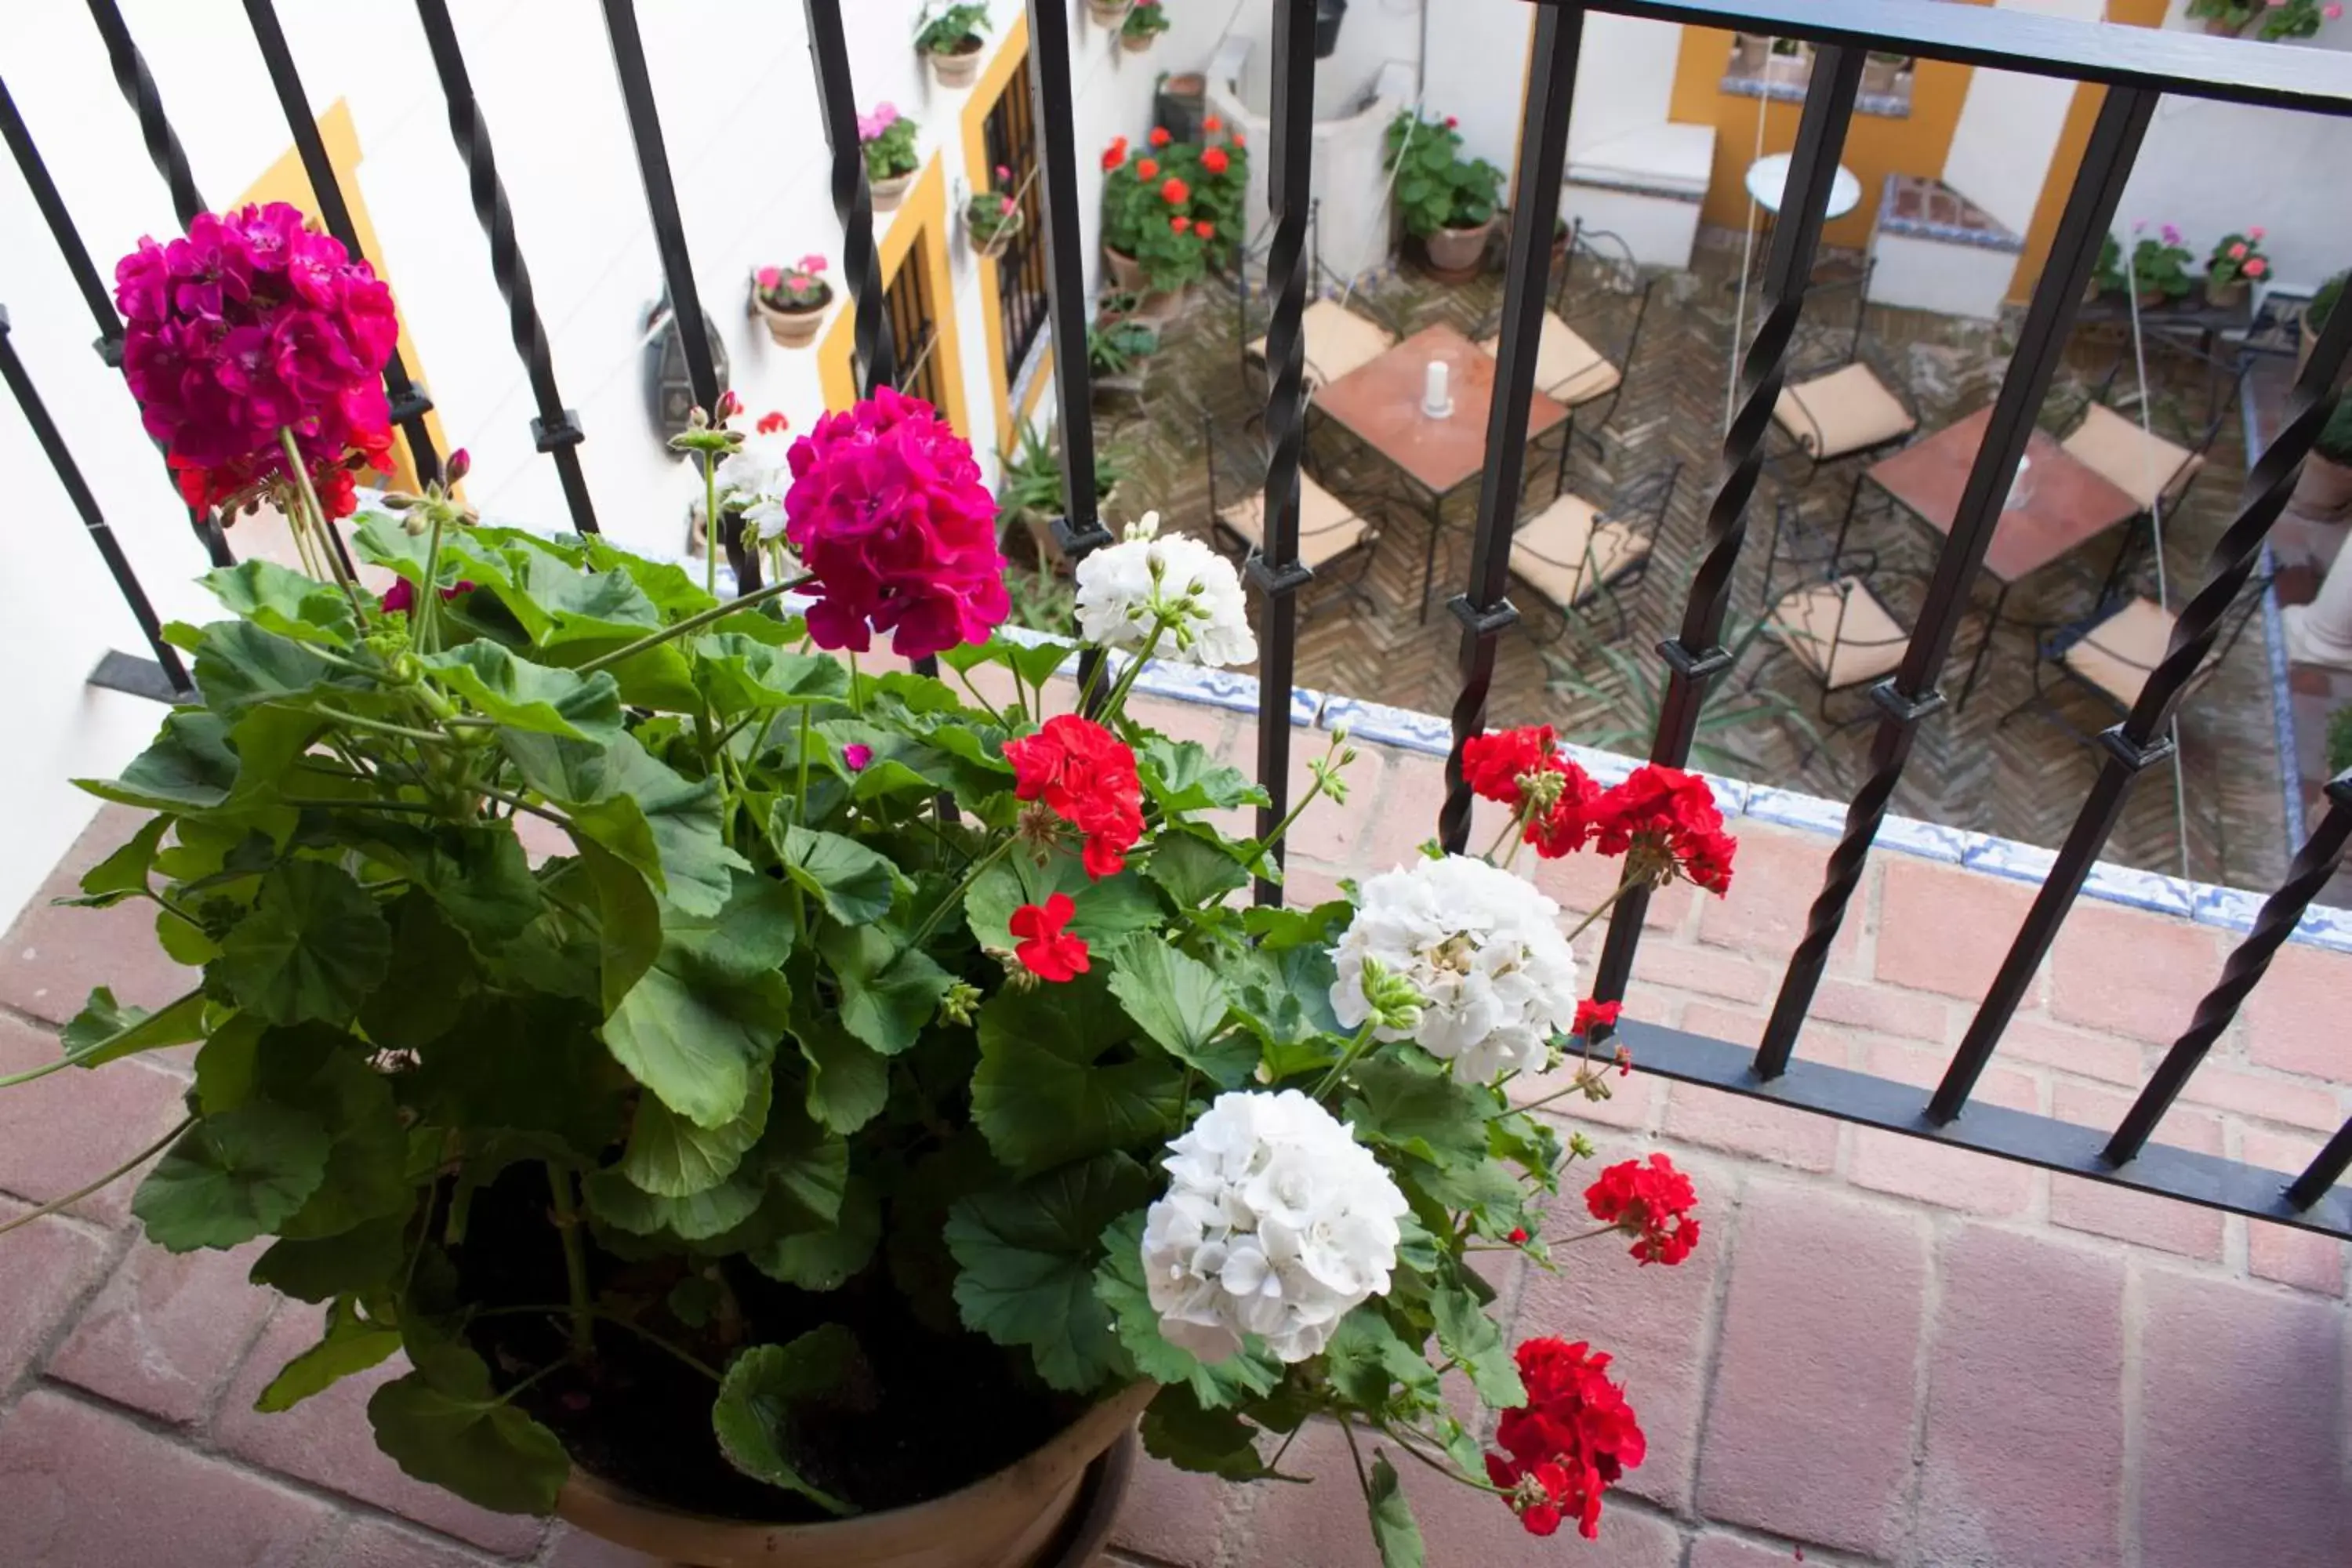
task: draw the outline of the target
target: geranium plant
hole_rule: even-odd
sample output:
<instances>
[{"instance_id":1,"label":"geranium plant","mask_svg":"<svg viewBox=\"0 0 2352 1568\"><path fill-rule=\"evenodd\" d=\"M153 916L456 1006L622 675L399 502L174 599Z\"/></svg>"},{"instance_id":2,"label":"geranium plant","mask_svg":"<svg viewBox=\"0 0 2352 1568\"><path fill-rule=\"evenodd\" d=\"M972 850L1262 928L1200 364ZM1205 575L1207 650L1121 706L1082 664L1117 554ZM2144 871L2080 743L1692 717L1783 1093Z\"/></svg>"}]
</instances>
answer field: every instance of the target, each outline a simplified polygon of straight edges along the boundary
<instances>
[{"instance_id":1,"label":"geranium plant","mask_svg":"<svg viewBox=\"0 0 2352 1568\"><path fill-rule=\"evenodd\" d=\"M1591 1052L1616 1014L1580 995L1572 929L1510 862L1588 850L1622 860L1621 886L1727 886L1735 848L1701 779L1653 766L1604 791L1537 729L1476 739L1465 774L1507 817L1488 858L1436 852L1307 910L1238 907L1297 813L1345 792L1353 750L1335 736L1290 816L1262 840L1218 826L1265 795L1197 744L1152 732L1127 707L1145 659L1239 665L1257 657L1234 568L1203 543L1142 525L1078 565L1076 618L1102 658L1077 700L1054 677L1075 649L994 637L1009 607L990 502L969 449L926 405L884 389L790 444L781 527L802 574L732 601L607 542L486 527L436 486L362 517L351 542L401 600L256 561L208 576L225 617L173 635L194 652L203 700L173 710L151 749L92 792L152 815L83 884L89 903L150 902L163 946L203 978L152 1014L94 993L57 1069L196 1043L187 1118L133 1201L151 1239L176 1252L268 1239L253 1278L321 1309L322 1336L260 1394L278 1410L404 1350L410 1366L368 1402L378 1443L407 1473L495 1510L547 1511L577 1455L673 1508L814 1521L935 1498L1025 1454L1093 1403L1155 1384L1143 1436L1175 1463L1235 1479L1280 1475L1282 1449L1311 1415L1342 1424L1386 1561L1423 1560L1391 1452L1492 1496L1532 1532L1596 1529L1604 1489L1643 1457L1643 1434L1603 1352L1549 1339L1507 1346L1473 1254L1516 1252L1549 1269L1563 1242L1616 1235L1642 1265L1677 1263L1699 1239L1696 1191L1662 1156L1603 1171L1582 1195L1589 1226L1547 1213L1567 1163L1591 1152L1533 1112L1548 1098L1603 1095L1623 1059ZM711 483L751 451L721 408L678 438ZM1456 1371L1500 1416L1492 1452L1441 1386ZM902 658L939 655L955 683L858 665L880 637Z\"/></svg>"},{"instance_id":2,"label":"geranium plant","mask_svg":"<svg viewBox=\"0 0 2352 1568\"><path fill-rule=\"evenodd\" d=\"M917 148L918 122L901 113L892 102L883 101L872 112L857 117L856 131L866 163L869 179L879 182L911 176L919 167Z\"/></svg>"},{"instance_id":3,"label":"geranium plant","mask_svg":"<svg viewBox=\"0 0 2352 1568\"><path fill-rule=\"evenodd\" d=\"M2133 247L2129 259L2131 285L2144 304L2184 298L2194 285L2188 268L2193 255L2183 244L2180 229L2168 223L2162 225L2157 237L2146 236L2144 223L2135 223L2135 233L2141 236Z\"/></svg>"},{"instance_id":4,"label":"geranium plant","mask_svg":"<svg viewBox=\"0 0 2352 1568\"><path fill-rule=\"evenodd\" d=\"M1134 7L1127 14L1120 28L1123 44L1131 50L1143 50L1171 25L1160 0L1135 0Z\"/></svg>"},{"instance_id":5,"label":"geranium plant","mask_svg":"<svg viewBox=\"0 0 2352 1568\"><path fill-rule=\"evenodd\" d=\"M1204 123L1205 142L1177 142L1164 127L1153 129L1145 149L1131 155L1127 137L1116 139L1104 152L1104 245L1138 262L1150 291L1169 293L1204 275L1213 258L1227 251L1241 233L1247 182L1247 149L1241 132L1226 133L1222 121L1213 115Z\"/></svg>"},{"instance_id":6,"label":"geranium plant","mask_svg":"<svg viewBox=\"0 0 2352 1568\"><path fill-rule=\"evenodd\" d=\"M822 310L832 300L832 289L823 276L829 267L823 254L812 253L789 265L761 267L755 272L754 282L759 301L772 309L791 313Z\"/></svg>"},{"instance_id":7,"label":"geranium plant","mask_svg":"<svg viewBox=\"0 0 2352 1568\"><path fill-rule=\"evenodd\" d=\"M1423 240L1445 229L1477 228L1494 219L1505 176L1502 170L1484 159L1464 157L1457 117L1426 118L1408 110L1400 111L1385 130L1383 165L1395 175L1393 196L1407 232Z\"/></svg>"},{"instance_id":8,"label":"geranium plant","mask_svg":"<svg viewBox=\"0 0 2352 1568\"><path fill-rule=\"evenodd\" d=\"M2231 233L2216 243L2207 261L2206 278L2208 290L2229 289L2242 282L2261 282L2270 271L2269 258L2259 248L2267 230L2258 225L2242 233Z\"/></svg>"},{"instance_id":9,"label":"geranium plant","mask_svg":"<svg viewBox=\"0 0 2352 1568\"><path fill-rule=\"evenodd\" d=\"M966 224L974 244L992 256L1023 227L1024 219L1022 199L1025 187L1015 187L1011 168L1000 165L994 171L994 182L988 189L973 192L965 207Z\"/></svg>"},{"instance_id":10,"label":"geranium plant","mask_svg":"<svg viewBox=\"0 0 2352 1568\"><path fill-rule=\"evenodd\" d=\"M2262 23L2254 36L2266 42L2310 37L2318 32L2323 22L2339 19L2345 11L2339 0L2191 0L2187 15L2219 25L2232 32L2242 31L2258 16Z\"/></svg>"},{"instance_id":11,"label":"geranium plant","mask_svg":"<svg viewBox=\"0 0 2352 1568\"><path fill-rule=\"evenodd\" d=\"M918 49L927 54L954 55L978 52L983 43L982 36L990 26L987 5L971 0L938 6L934 0L920 12L915 43Z\"/></svg>"}]
</instances>

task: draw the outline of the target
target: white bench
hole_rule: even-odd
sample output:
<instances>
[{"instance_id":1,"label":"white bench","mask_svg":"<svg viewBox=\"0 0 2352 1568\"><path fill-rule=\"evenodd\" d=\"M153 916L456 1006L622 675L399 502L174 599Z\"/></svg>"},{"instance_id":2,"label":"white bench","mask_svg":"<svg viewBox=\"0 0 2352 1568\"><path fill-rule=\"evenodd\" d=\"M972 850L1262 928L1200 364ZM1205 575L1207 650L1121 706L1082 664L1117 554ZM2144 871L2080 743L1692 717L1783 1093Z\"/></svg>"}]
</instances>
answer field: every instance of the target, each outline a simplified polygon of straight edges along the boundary
<instances>
[{"instance_id":1,"label":"white bench","mask_svg":"<svg viewBox=\"0 0 2352 1568\"><path fill-rule=\"evenodd\" d=\"M1690 265L1703 202L1712 177L1716 130L1710 125L1665 121L1570 149L1563 187L1562 215L1590 229L1610 231L1624 240L1639 263L1685 269Z\"/></svg>"}]
</instances>

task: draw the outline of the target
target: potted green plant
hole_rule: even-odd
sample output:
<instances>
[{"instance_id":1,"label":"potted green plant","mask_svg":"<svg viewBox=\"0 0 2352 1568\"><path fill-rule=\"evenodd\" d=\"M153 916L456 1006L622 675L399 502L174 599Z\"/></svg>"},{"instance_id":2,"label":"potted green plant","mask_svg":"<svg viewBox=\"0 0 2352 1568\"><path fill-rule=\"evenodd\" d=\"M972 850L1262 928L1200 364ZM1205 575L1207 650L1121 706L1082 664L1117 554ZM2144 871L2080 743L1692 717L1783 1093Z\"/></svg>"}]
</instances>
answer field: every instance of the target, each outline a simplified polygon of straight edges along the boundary
<instances>
[{"instance_id":1,"label":"potted green plant","mask_svg":"<svg viewBox=\"0 0 2352 1568\"><path fill-rule=\"evenodd\" d=\"M2216 243L2208 259L2202 286L2207 301L2217 308L2234 309L2245 302L2250 283L2263 281L2271 268L2269 260L2259 248L2267 230L2257 225L2243 233L2231 233Z\"/></svg>"},{"instance_id":2,"label":"potted green plant","mask_svg":"<svg viewBox=\"0 0 2352 1568\"><path fill-rule=\"evenodd\" d=\"M1171 25L1161 0L1134 0L1134 4L1120 26L1121 47L1131 53L1148 52L1159 37Z\"/></svg>"},{"instance_id":3,"label":"potted green plant","mask_svg":"<svg viewBox=\"0 0 2352 1568\"><path fill-rule=\"evenodd\" d=\"M1221 121L1213 116L1203 125L1203 133L1219 139L1203 143L1178 142L1163 126L1149 133L1147 149L1131 156L1127 138L1119 136L1104 151L1103 241L1113 287L1118 291L1146 296L1145 310L1172 314L1187 287L1226 257L1241 229L1247 182L1247 153L1241 133L1225 134Z\"/></svg>"},{"instance_id":4,"label":"potted green plant","mask_svg":"<svg viewBox=\"0 0 2352 1568\"><path fill-rule=\"evenodd\" d=\"M1763 75L1772 41L1769 36L1756 33L1739 32L1735 34L1732 53L1727 74L1737 79L1753 79Z\"/></svg>"},{"instance_id":5,"label":"potted green plant","mask_svg":"<svg viewBox=\"0 0 2352 1568\"><path fill-rule=\"evenodd\" d=\"M1139 396L1143 384L1142 367L1160 347L1160 332L1154 324L1129 314L1135 308L1131 297L1118 297L1129 302L1118 310L1106 300L1103 310L1088 330L1088 358L1092 386L1097 395L1118 392Z\"/></svg>"},{"instance_id":6,"label":"potted green plant","mask_svg":"<svg viewBox=\"0 0 2352 1568\"><path fill-rule=\"evenodd\" d=\"M2323 427L2305 459L2288 509L2305 521L2335 525L2352 519L2352 397L2340 401L2326 425Z\"/></svg>"},{"instance_id":7,"label":"potted green plant","mask_svg":"<svg viewBox=\"0 0 2352 1568\"><path fill-rule=\"evenodd\" d=\"M2315 289L2302 316L2298 331L2298 374L2315 347L2318 334L2341 297L2347 280L2352 279L2352 272L2340 272L2326 279Z\"/></svg>"},{"instance_id":8,"label":"potted green plant","mask_svg":"<svg viewBox=\"0 0 2352 1568\"><path fill-rule=\"evenodd\" d=\"M2345 12L2340 0L2272 0L2262 8L2263 25L2257 35L2263 41L2279 42L2310 37L2317 34L2323 23L2339 19Z\"/></svg>"},{"instance_id":9,"label":"potted green plant","mask_svg":"<svg viewBox=\"0 0 2352 1568\"><path fill-rule=\"evenodd\" d=\"M2130 256L2130 286L2135 291L2141 309L2153 309L2187 297L2196 284L2187 268L2193 256L2181 243L2181 232L2170 223L2161 226L2160 237L2141 237L2136 243ZM2136 234L2146 226L2135 224Z\"/></svg>"},{"instance_id":10,"label":"potted green plant","mask_svg":"<svg viewBox=\"0 0 2352 1568\"><path fill-rule=\"evenodd\" d=\"M1087 0L1088 13L1096 26L1108 29L1122 27L1135 0Z\"/></svg>"},{"instance_id":11,"label":"potted green plant","mask_svg":"<svg viewBox=\"0 0 2352 1568\"><path fill-rule=\"evenodd\" d=\"M2200 20L2207 35L2231 37L2238 35L2256 15L2266 8L2261 0L2191 0L2186 14L2190 17Z\"/></svg>"},{"instance_id":12,"label":"potted green plant","mask_svg":"<svg viewBox=\"0 0 2352 1568\"><path fill-rule=\"evenodd\" d=\"M1426 119L1409 110L1401 111L1386 129L1384 163L1395 177L1393 198L1407 233L1423 242L1431 271L1444 279L1459 281L1476 273L1495 226L1504 174L1484 159L1464 157L1457 118Z\"/></svg>"},{"instance_id":13,"label":"potted green plant","mask_svg":"<svg viewBox=\"0 0 2352 1568\"><path fill-rule=\"evenodd\" d=\"M2124 291L2128 286L2122 271L2122 248L2115 236L2110 232L2103 239L2099 254L2084 288L2084 303L2095 303L2105 293Z\"/></svg>"},{"instance_id":14,"label":"potted green plant","mask_svg":"<svg viewBox=\"0 0 2352 1568\"><path fill-rule=\"evenodd\" d=\"M329 547L349 471L391 439L380 380L395 319L383 286L287 207L196 218L190 246L144 244L121 268L127 377L171 463L203 491L282 506L313 574L256 560L207 576L222 618L173 634L194 654L200 689L118 778L86 787L149 816L83 883L88 903L151 902L163 947L202 980L152 1012L93 993L53 1070L194 1046L185 1117L132 1201L149 1240L178 1252L261 1243L254 1278L318 1309L322 1335L261 1393L272 1411L404 1353L367 1406L380 1447L410 1476L499 1511L549 1514L661 1560L992 1568L1030 1562L1064 1521L1087 1466L1140 1423L1153 1454L1235 1481L1276 1476L1270 1437L1317 1415L1345 1426L1383 1560L1424 1560L1391 1454L1441 1470L1537 1532L1596 1532L1606 1487L1643 1457L1643 1434L1604 1354L1550 1338L1508 1346L1471 1255L1515 1251L1548 1269L1580 1237L1672 1268L1700 1240L1695 1188L1662 1154L1610 1167L1583 1190L1586 1228L1545 1201L1589 1146L1537 1116L1529 1079L1558 1068L1556 1096L1607 1097L1616 1007L1581 999L1570 930L1512 861L1588 851L1620 860L1616 894L1682 881L1723 893L1736 852L1703 778L1653 766L1604 791L1537 729L1473 738L1464 776L1507 818L1490 859L1433 853L1313 910L1239 908L1300 811L1346 793L1353 750L1334 734L1293 811L1261 838L1219 826L1265 795L1195 743L1156 734L1127 705L1148 660L1230 668L1257 657L1235 569L1204 544L1143 522L1078 566L1074 609L1100 680L1079 714L1054 674L1077 649L994 636L1011 605L978 464L929 405L884 387L793 445L784 530L803 573L734 600L604 540L487 527L437 484L362 518L350 542L396 590L367 592ZM731 395L673 441L701 469L714 527L719 471L741 447ZM219 348L244 330L278 333L286 396L260 402ZM935 655L960 683L857 667L878 637L901 658ZM189 284L230 254L249 292L211 304Z\"/></svg>"},{"instance_id":15,"label":"potted green plant","mask_svg":"<svg viewBox=\"0 0 2352 1568\"><path fill-rule=\"evenodd\" d=\"M822 275L828 266L824 255L813 253L788 266L767 266L758 268L752 279L751 301L753 309L779 347L805 348L814 342L833 294Z\"/></svg>"},{"instance_id":16,"label":"potted green plant","mask_svg":"<svg viewBox=\"0 0 2352 1568\"><path fill-rule=\"evenodd\" d=\"M880 102L872 112L857 117L856 129L866 162L875 213L887 214L896 209L920 167L918 153L919 123L899 112L892 102Z\"/></svg>"},{"instance_id":17,"label":"potted green plant","mask_svg":"<svg viewBox=\"0 0 2352 1568\"><path fill-rule=\"evenodd\" d=\"M1867 52L1859 89L1864 95L1883 98L1896 95L1901 89L1901 76L1913 68L1912 56L1872 50Z\"/></svg>"},{"instance_id":18,"label":"potted green plant","mask_svg":"<svg viewBox=\"0 0 2352 1568\"><path fill-rule=\"evenodd\" d=\"M974 192L966 204L964 215L967 229L976 252L991 258L1002 254L1006 244L1022 230L1024 221L1021 192L1013 187L1011 168L1000 165L994 172L995 183L985 190Z\"/></svg>"},{"instance_id":19,"label":"potted green plant","mask_svg":"<svg viewBox=\"0 0 2352 1568\"><path fill-rule=\"evenodd\" d=\"M916 47L929 62L939 86L949 89L966 89L977 79L984 41L982 36L990 25L986 4L971 0L938 6L938 0L928 0L919 17Z\"/></svg>"},{"instance_id":20,"label":"potted green plant","mask_svg":"<svg viewBox=\"0 0 2352 1568\"><path fill-rule=\"evenodd\" d=\"M1033 423L1023 426L1015 450L1003 456L996 502L1000 535L1017 523L1028 534L1034 560L1042 568L1068 566L1050 525L1066 511L1059 445ZM1115 447L1097 440L1095 451L1094 476L1097 516L1113 518L1125 476L1124 458Z\"/></svg>"}]
</instances>

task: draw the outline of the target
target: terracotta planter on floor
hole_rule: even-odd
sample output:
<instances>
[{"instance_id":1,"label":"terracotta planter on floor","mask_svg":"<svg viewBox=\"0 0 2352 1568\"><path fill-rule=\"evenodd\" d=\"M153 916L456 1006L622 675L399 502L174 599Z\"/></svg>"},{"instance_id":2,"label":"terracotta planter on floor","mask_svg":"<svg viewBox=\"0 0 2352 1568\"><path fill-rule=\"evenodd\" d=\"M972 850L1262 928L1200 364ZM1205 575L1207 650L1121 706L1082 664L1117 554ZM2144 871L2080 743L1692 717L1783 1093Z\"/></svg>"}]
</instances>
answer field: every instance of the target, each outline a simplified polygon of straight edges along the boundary
<instances>
[{"instance_id":1,"label":"terracotta planter on floor","mask_svg":"<svg viewBox=\"0 0 2352 1568\"><path fill-rule=\"evenodd\" d=\"M574 1469L558 1500L558 1516L588 1533L685 1568L1076 1568L1091 1562L1106 1539L1133 1456L1119 1452L1158 1387L1146 1382L1108 1399L1024 1459L956 1492L917 1506L816 1524L764 1525L669 1510Z\"/></svg>"},{"instance_id":2,"label":"terracotta planter on floor","mask_svg":"<svg viewBox=\"0 0 2352 1568\"><path fill-rule=\"evenodd\" d=\"M1444 227L1423 240L1430 271L1447 281L1462 281L1475 276L1482 264L1495 224L1491 218L1482 225L1467 228Z\"/></svg>"},{"instance_id":3,"label":"terracotta planter on floor","mask_svg":"<svg viewBox=\"0 0 2352 1568\"><path fill-rule=\"evenodd\" d=\"M927 55L940 87L954 89L968 89L977 80L982 49L981 40L972 37L964 41L970 47L948 53L931 52Z\"/></svg>"},{"instance_id":4,"label":"terracotta planter on floor","mask_svg":"<svg viewBox=\"0 0 2352 1568\"><path fill-rule=\"evenodd\" d=\"M807 347L814 342L825 317L825 304L801 310L785 310L772 306L755 293L753 297L754 310L767 329L773 342L781 347L796 349Z\"/></svg>"},{"instance_id":5,"label":"terracotta planter on floor","mask_svg":"<svg viewBox=\"0 0 2352 1568\"><path fill-rule=\"evenodd\" d=\"M2296 487L2288 504L2288 510L2305 521L2332 524L2352 521L2352 466L2313 453L2307 456Z\"/></svg>"},{"instance_id":6,"label":"terracotta planter on floor","mask_svg":"<svg viewBox=\"0 0 2352 1568\"><path fill-rule=\"evenodd\" d=\"M1135 258L1106 246L1105 258L1116 291L1140 296L1145 290L1146 276L1140 262Z\"/></svg>"},{"instance_id":7,"label":"terracotta planter on floor","mask_svg":"<svg viewBox=\"0 0 2352 1568\"><path fill-rule=\"evenodd\" d=\"M895 211L916 176L911 173L869 181L874 211L877 214L885 214Z\"/></svg>"}]
</instances>

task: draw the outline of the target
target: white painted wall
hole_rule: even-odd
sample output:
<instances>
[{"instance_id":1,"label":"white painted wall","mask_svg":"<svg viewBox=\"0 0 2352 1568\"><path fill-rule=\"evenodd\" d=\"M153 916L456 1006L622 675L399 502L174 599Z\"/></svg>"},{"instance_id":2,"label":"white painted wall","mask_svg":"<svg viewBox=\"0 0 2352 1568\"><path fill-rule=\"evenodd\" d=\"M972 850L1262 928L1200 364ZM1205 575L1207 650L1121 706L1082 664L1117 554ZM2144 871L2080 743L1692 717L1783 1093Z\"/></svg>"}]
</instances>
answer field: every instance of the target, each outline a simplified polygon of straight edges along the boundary
<instances>
[{"instance_id":1,"label":"white painted wall","mask_svg":"<svg viewBox=\"0 0 2352 1568\"><path fill-rule=\"evenodd\" d=\"M1667 121L1683 29L1676 24L1591 13L1587 16L1571 112L1569 156L1572 162L1585 150Z\"/></svg>"},{"instance_id":2,"label":"white painted wall","mask_svg":"<svg viewBox=\"0 0 2352 1568\"><path fill-rule=\"evenodd\" d=\"M581 456L605 532L629 544L675 552L692 480L653 436L643 394L638 312L660 293L661 277L598 5L592 0L456 0L453 10L535 286L560 387L588 434ZM407 7L368 8L363 27L349 0L281 0L278 8L315 107L348 98L363 153L360 184L449 440L474 454L470 497L490 513L562 526L566 515L552 465L530 446L530 403L420 30ZM731 381L753 410L782 409L803 429L823 410L814 353L777 350L742 308L748 270L814 249L840 258L801 7L698 0L647 0L638 10L698 285L731 361ZM0 405L0 465L14 500L0 584L0 667L10 670L12 743L0 760L0 924L17 908L91 809L64 778L113 771L152 732L153 706L87 690L82 679L107 646L140 649L135 631L23 422ZM13 168L0 181L0 300L13 314L16 343L163 614L205 618L212 602L189 582L205 565L119 379L89 350L93 329ZM0 5L0 50L10 89L102 270L144 234L168 237L177 226L83 7ZM125 0L123 6L208 200L226 205L281 156L290 141L237 0ZM1160 70L1205 63L1212 29L1197 4L1170 7L1182 20L1151 54L1129 55L1073 4L1075 116L1090 241L1101 178L1092 153L1117 133L1141 134ZM943 145L951 179L966 175L961 115L969 93L937 89L910 45L918 0L856 0L845 6L860 107L888 99L923 122L924 153ZM984 455L997 444L976 268L959 232L950 246L971 432ZM990 0L1001 37L1021 0Z\"/></svg>"},{"instance_id":3,"label":"white painted wall","mask_svg":"<svg viewBox=\"0 0 2352 1568\"><path fill-rule=\"evenodd\" d=\"M2027 231L2074 93L2071 83L2026 74L1979 68L1972 76L1941 174L1943 181L2021 236ZM1995 0L1998 8L2095 22L2104 16L2104 0Z\"/></svg>"}]
</instances>

